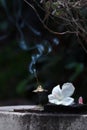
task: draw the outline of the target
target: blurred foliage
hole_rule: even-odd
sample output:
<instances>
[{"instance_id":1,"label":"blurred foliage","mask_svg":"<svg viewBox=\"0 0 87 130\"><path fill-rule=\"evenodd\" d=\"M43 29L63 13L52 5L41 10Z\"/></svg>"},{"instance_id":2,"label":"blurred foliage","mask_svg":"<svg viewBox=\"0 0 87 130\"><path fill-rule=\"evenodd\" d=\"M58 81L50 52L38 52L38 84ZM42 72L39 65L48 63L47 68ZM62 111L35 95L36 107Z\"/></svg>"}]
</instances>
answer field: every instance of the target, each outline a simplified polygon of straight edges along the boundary
<instances>
[{"instance_id":1,"label":"blurred foliage","mask_svg":"<svg viewBox=\"0 0 87 130\"><path fill-rule=\"evenodd\" d=\"M31 56L36 53L36 48L35 48L38 43L42 45L44 40L47 41L49 47L51 46L52 50L50 53L42 55L37 59L36 66L37 70L37 74L39 81L43 86L44 87L49 90L49 94L54 85L61 84L65 82L73 82L76 87L76 91L75 95L77 99L79 97L77 96L82 96L86 98L87 98L87 79L86 81L87 73L87 54L86 54L77 40L77 38L74 34L70 35L70 34L63 36L54 35L49 32L43 27L35 13L28 5L21 0L16 1L14 0L8 2L5 0L0 0L0 54L0 99L12 98L17 97L26 97L31 98L31 92L35 89L37 85L36 80L33 74L30 74L29 69L29 64L31 61ZM38 6L38 12L41 16L43 19L44 13ZM62 24L56 29L64 29L62 25ZM31 4L33 2L30 0ZM57 39L57 41L54 40ZM58 41L59 38L59 43Z\"/></svg>"},{"instance_id":2,"label":"blurred foliage","mask_svg":"<svg viewBox=\"0 0 87 130\"><path fill-rule=\"evenodd\" d=\"M15 96L17 96L16 89L15 89L18 83L21 82L22 82L22 80L28 76L28 70L27 72L28 67L27 65L29 61L29 58L27 53L22 51L22 50L19 49L19 47L14 45L14 42L13 44L11 40L10 43L11 41L11 44L7 43L2 43L5 44L1 46L0 49L0 92L1 90L0 98L7 98L5 97L11 98Z\"/></svg>"}]
</instances>

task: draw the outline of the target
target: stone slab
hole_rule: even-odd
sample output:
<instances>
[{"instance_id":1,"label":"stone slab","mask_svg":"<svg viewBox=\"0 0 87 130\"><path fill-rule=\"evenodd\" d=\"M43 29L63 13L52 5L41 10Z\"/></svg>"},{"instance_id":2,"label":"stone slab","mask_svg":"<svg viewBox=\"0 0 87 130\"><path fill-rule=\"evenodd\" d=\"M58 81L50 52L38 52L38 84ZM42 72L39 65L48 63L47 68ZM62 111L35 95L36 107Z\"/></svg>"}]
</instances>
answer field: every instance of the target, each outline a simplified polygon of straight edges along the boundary
<instances>
[{"instance_id":1,"label":"stone slab","mask_svg":"<svg viewBox=\"0 0 87 130\"><path fill-rule=\"evenodd\" d=\"M85 114L86 115L74 114L65 114L49 113L43 112L43 108L39 106L9 106L11 107L7 106L9 107L0 107L0 130L87 130L87 115Z\"/></svg>"},{"instance_id":2,"label":"stone slab","mask_svg":"<svg viewBox=\"0 0 87 130\"><path fill-rule=\"evenodd\" d=\"M38 111L39 112L44 110L44 108L42 106L38 105L22 105L24 106L20 105L22 106L18 105L16 106L4 106L0 107L0 111L14 112L28 112L32 111L33 112Z\"/></svg>"}]
</instances>

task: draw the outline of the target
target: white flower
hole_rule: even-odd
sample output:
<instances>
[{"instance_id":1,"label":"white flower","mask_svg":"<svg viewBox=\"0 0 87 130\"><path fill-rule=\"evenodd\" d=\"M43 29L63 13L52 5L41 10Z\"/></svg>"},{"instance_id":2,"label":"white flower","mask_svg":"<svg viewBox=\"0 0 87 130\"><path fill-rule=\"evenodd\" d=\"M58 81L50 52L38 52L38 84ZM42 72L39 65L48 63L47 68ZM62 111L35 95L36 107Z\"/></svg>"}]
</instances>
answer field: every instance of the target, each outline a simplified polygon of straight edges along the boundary
<instances>
[{"instance_id":1,"label":"white flower","mask_svg":"<svg viewBox=\"0 0 87 130\"><path fill-rule=\"evenodd\" d=\"M53 94L48 95L49 102L57 105L62 105L66 106L70 105L74 103L74 99L72 98L71 97L74 92L75 89L72 83L64 83L61 90L60 85L57 85L57 86L53 88L52 93Z\"/></svg>"}]
</instances>

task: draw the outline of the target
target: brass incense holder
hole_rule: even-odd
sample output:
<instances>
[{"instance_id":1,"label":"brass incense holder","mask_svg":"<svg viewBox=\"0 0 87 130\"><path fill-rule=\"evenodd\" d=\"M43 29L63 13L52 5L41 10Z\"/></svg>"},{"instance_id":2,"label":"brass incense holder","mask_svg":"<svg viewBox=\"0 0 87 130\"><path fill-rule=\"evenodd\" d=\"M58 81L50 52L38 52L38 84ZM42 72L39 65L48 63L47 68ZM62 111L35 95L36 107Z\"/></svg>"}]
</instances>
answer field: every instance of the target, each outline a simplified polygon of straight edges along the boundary
<instances>
[{"instance_id":1,"label":"brass incense holder","mask_svg":"<svg viewBox=\"0 0 87 130\"><path fill-rule=\"evenodd\" d=\"M38 85L36 89L32 91L36 94L36 95L38 102L37 100L37 104L42 105L46 104L48 101L48 91L41 86L43 85Z\"/></svg>"}]
</instances>

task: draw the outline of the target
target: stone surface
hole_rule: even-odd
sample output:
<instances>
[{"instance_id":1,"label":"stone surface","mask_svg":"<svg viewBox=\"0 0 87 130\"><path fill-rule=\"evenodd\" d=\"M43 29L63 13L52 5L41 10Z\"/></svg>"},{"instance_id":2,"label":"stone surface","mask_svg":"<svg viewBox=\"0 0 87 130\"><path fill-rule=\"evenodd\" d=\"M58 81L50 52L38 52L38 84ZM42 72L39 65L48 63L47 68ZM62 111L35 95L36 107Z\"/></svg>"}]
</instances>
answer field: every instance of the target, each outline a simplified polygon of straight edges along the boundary
<instances>
[{"instance_id":1,"label":"stone surface","mask_svg":"<svg viewBox=\"0 0 87 130\"><path fill-rule=\"evenodd\" d=\"M9 107L0 107L0 130L87 130L87 115L73 114L67 114L47 113L43 112L43 108L39 106L11 106Z\"/></svg>"}]
</instances>

